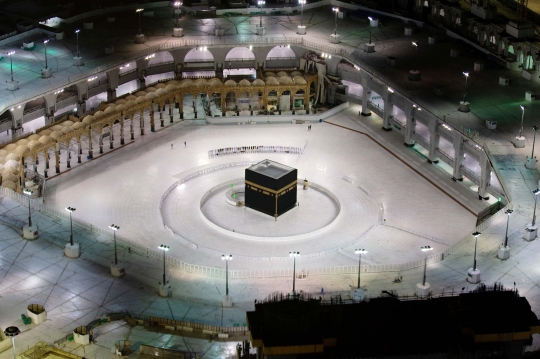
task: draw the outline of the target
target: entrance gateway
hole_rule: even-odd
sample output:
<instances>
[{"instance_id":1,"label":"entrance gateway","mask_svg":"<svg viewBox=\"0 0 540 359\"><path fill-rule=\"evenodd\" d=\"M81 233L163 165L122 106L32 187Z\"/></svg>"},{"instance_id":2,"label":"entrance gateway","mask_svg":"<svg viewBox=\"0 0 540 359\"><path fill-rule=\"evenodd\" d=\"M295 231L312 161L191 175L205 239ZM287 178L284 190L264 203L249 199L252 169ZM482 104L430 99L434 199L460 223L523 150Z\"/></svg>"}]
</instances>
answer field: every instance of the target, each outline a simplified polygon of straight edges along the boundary
<instances>
[{"instance_id":1,"label":"entrance gateway","mask_svg":"<svg viewBox=\"0 0 540 359\"><path fill-rule=\"evenodd\" d=\"M245 170L245 206L274 217L276 218L296 206L297 200L297 169L266 159L250 167Z\"/></svg>"}]
</instances>

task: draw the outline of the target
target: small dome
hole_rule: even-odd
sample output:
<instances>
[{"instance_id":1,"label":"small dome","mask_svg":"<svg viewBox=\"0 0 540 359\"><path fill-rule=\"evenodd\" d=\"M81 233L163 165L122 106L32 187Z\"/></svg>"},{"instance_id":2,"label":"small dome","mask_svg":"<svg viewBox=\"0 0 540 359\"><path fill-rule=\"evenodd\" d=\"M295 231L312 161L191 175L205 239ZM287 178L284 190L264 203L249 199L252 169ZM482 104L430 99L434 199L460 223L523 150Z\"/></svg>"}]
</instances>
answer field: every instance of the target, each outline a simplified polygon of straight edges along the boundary
<instances>
[{"instance_id":1,"label":"small dome","mask_svg":"<svg viewBox=\"0 0 540 359\"><path fill-rule=\"evenodd\" d=\"M72 126L67 126L65 127L60 131L64 134L66 134L73 131L74 130Z\"/></svg>"},{"instance_id":2,"label":"small dome","mask_svg":"<svg viewBox=\"0 0 540 359\"><path fill-rule=\"evenodd\" d=\"M16 162L20 161L21 158L19 154L13 152L9 154L5 157L6 161L13 160L18 161Z\"/></svg>"},{"instance_id":3,"label":"small dome","mask_svg":"<svg viewBox=\"0 0 540 359\"><path fill-rule=\"evenodd\" d=\"M273 72L265 72L264 74L265 78L268 77L276 77L276 74Z\"/></svg>"},{"instance_id":4,"label":"small dome","mask_svg":"<svg viewBox=\"0 0 540 359\"><path fill-rule=\"evenodd\" d=\"M119 112L125 111L128 108L125 105L121 104L120 104L116 106L116 111Z\"/></svg>"},{"instance_id":5,"label":"small dome","mask_svg":"<svg viewBox=\"0 0 540 359\"><path fill-rule=\"evenodd\" d=\"M56 125L49 128L49 129L53 131L59 131L64 127L61 125Z\"/></svg>"},{"instance_id":6,"label":"small dome","mask_svg":"<svg viewBox=\"0 0 540 359\"><path fill-rule=\"evenodd\" d=\"M225 86L230 87L236 87L237 85L237 83L235 81L231 80L227 80L224 84Z\"/></svg>"},{"instance_id":7,"label":"small dome","mask_svg":"<svg viewBox=\"0 0 540 359\"><path fill-rule=\"evenodd\" d=\"M23 155L25 153L29 150L29 147L26 145L21 145L17 147L14 152L19 155Z\"/></svg>"},{"instance_id":8,"label":"small dome","mask_svg":"<svg viewBox=\"0 0 540 359\"><path fill-rule=\"evenodd\" d=\"M41 144L45 144L52 141L52 138L48 136L43 136L37 141L41 143Z\"/></svg>"},{"instance_id":9,"label":"small dome","mask_svg":"<svg viewBox=\"0 0 540 359\"><path fill-rule=\"evenodd\" d=\"M135 93L135 95L136 97L145 96L147 93L144 91L139 91Z\"/></svg>"},{"instance_id":10,"label":"small dome","mask_svg":"<svg viewBox=\"0 0 540 359\"><path fill-rule=\"evenodd\" d=\"M65 127L67 126L71 126L75 123L72 121L68 120L61 123L61 125Z\"/></svg>"},{"instance_id":11,"label":"small dome","mask_svg":"<svg viewBox=\"0 0 540 359\"><path fill-rule=\"evenodd\" d=\"M94 116L91 115L87 115L87 117L86 115L82 121L82 123L86 124L87 125L91 124L95 119Z\"/></svg>"},{"instance_id":12,"label":"small dome","mask_svg":"<svg viewBox=\"0 0 540 359\"><path fill-rule=\"evenodd\" d=\"M158 90L154 93L158 96L163 96L168 94L168 92L163 88L158 88Z\"/></svg>"},{"instance_id":13,"label":"small dome","mask_svg":"<svg viewBox=\"0 0 540 359\"><path fill-rule=\"evenodd\" d=\"M160 82L162 83L159 83L156 85L155 86L157 89L164 88L167 86L164 82Z\"/></svg>"},{"instance_id":14,"label":"small dome","mask_svg":"<svg viewBox=\"0 0 540 359\"><path fill-rule=\"evenodd\" d=\"M291 72L290 76L292 77L299 76L303 76L302 72L298 71L295 71Z\"/></svg>"},{"instance_id":15,"label":"small dome","mask_svg":"<svg viewBox=\"0 0 540 359\"><path fill-rule=\"evenodd\" d=\"M76 122L72 127L74 130L79 129L85 127L86 124L81 122Z\"/></svg>"},{"instance_id":16,"label":"small dome","mask_svg":"<svg viewBox=\"0 0 540 359\"><path fill-rule=\"evenodd\" d=\"M108 107L104 110L104 114L112 114L116 112L117 112L116 109L116 105L114 105L109 107Z\"/></svg>"},{"instance_id":17,"label":"small dome","mask_svg":"<svg viewBox=\"0 0 540 359\"><path fill-rule=\"evenodd\" d=\"M39 139L40 137L40 135L38 134L33 134L28 137L26 138L31 141L31 140L35 141Z\"/></svg>"},{"instance_id":18,"label":"small dome","mask_svg":"<svg viewBox=\"0 0 540 359\"><path fill-rule=\"evenodd\" d=\"M92 115L94 116L94 120L96 120L104 116L104 112L102 111L97 111Z\"/></svg>"},{"instance_id":19,"label":"small dome","mask_svg":"<svg viewBox=\"0 0 540 359\"><path fill-rule=\"evenodd\" d=\"M136 104L139 104L147 101L145 97L143 96L139 96L141 97L137 97L137 99L135 101Z\"/></svg>"},{"instance_id":20,"label":"small dome","mask_svg":"<svg viewBox=\"0 0 540 359\"><path fill-rule=\"evenodd\" d=\"M279 85L279 80L278 82L277 78L273 77L268 77L266 80L266 84L271 85Z\"/></svg>"},{"instance_id":21,"label":"small dome","mask_svg":"<svg viewBox=\"0 0 540 359\"><path fill-rule=\"evenodd\" d=\"M303 85L307 84L307 81L302 77L298 76L294 78L294 83L299 85Z\"/></svg>"},{"instance_id":22,"label":"small dome","mask_svg":"<svg viewBox=\"0 0 540 359\"><path fill-rule=\"evenodd\" d=\"M166 83L168 84L179 85L180 83L180 81L176 80L171 80Z\"/></svg>"},{"instance_id":23,"label":"small dome","mask_svg":"<svg viewBox=\"0 0 540 359\"><path fill-rule=\"evenodd\" d=\"M253 81L252 85L255 86L264 86L265 84L265 82L264 81L260 79L257 79Z\"/></svg>"},{"instance_id":24,"label":"small dome","mask_svg":"<svg viewBox=\"0 0 540 359\"><path fill-rule=\"evenodd\" d=\"M2 175L9 174L19 175L18 174L19 171L18 171L17 167L8 166L6 161L6 164L4 164L4 168L2 172ZM15 163L18 165L18 162Z\"/></svg>"},{"instance_id":25,"label":"small dome","mask_svg":"<svg viewBox=\"0 0 540 359\"><path fill-rule=\"evenodd\" d=\"M190 79L185 79L181 81L180 86L182 88L188 87L193 85L193 81Z\"/></svg>"},{"instance_id":26,"label":"small dome","mask_svg":"<svg viewBox=\"0 0 540 359\"><path fill-rule=\"evenodd\" d=\"M120 99L116 101L115 102L116 105L125 104L127 101L128 100Z\"/></svg>"},{"instance_id":27,"label":"small dome","mask_svg":"<svg viewBox=\"0 0 540 359\"><path fill-rule=\"evenodd\" d=\"M6 150L10 152L14 150L16 147L17 149L17 144L13 143L7 145L3 148Z\"/></svg>"},{"instance_id":28,"label":"small dome","mask_svg":"<svg viewBox=\"0 0 540 359\"><path fill-rule=\"evenodd\" d=\"M208 85L213 86L221 86L223 85L221 81L222 80L220 80L216 78L212 78L212 79L208 81Z\"/></svg>"},{"instance_id":29,"label":"small dome","mask_svg":"<svg viewBox=\"0 0 540 359\"><path fill-rule=\"evenodd\" d=\"M165 89L165 90L169 92L173 91L177 89L177 86L174 84L170 84L166 86Z\"/></svg>"},{"instance_id":30,"label":"small dome","mask_svg":"<svg viewBox=\"0 0 540 359\"><path fill-rule=\"evenodd\" d=\"M136 105L136 101L135 103L136 98L133 100L131 100L127 101L126 106L128 108L129 108Z\"/></svg>"},{"instance_id":31,"label":"small dome","mask_svg":"<svg viewBox=\"0 0 540 359\"><path fill-rule=\"evenodd\" d=\"M10 173L6 173L6 175L2 175L2 181L6 181L17 182L18 178L16 175Z\"/></svg>"},{"instance_id":32,"label":"small dome","mask_svg":"<svg viewBox=\"0 0 540 359\"><path fill-rule=\"evenodd\" d=\"M15 169L19 168L20 164L19 163L20 159L18 160L13 159L9 159L5 162L4 167L4 171L7 171L5 170L11 168ZM19 156L18 154L17 156Z\"/></svg>"},{"instance_id":33,"label":"small dome","mask_svg":"<svg viewBox=\"0 0 540 359\"><path fill-rule=\"evenodd\" d=\"M251 84L248 80L244 79L243 79L239 82L239 86L251 86Z\"/></svg>"},{"instance_id":34,"label":"small dome","mask_svg":"<svg viewBox=\"0 0 540 359\"><path fill-rule=\"evenodd\" d=\"M27 146L31 149L34 147L38 144L39 144L39 142L32 140L28 142Z\"/></svg>"},{"instance_id":35,"label":"small dome","mask_svg":"<svg viewBox=\"0 0 540 359\"><path fill-rule=\"evenodd\" d=\"M278 78L284 76L288 76L288 74L284 71L280 71L276 74L276 78L277 76Z\"/></svg>"},{"instance_id":36,"label":"small dome","mask_svg":"<svg viewBox=\"0 0 540 359\"><path fill-rule=\"evenodd\" d=\"M59 138L63 133L59 131L55 131L50 134L50 137L55 140Z\"/></svg>"},{"instance_id":37,"label":"small dome","mask_svg":"<svg viewBox=\"0 0 540 359\"><path fill-rule=\"evenodd\" d=\"M157 88L153 87L148 87L143 90L147 93L158 91L157 90Z\"/></svg>"},{"instance_id":38,"label":"small dome","mask_svg":"<svg viewBox=\"0 0 540 359\"><path fill-rule=\"evenodd\" d=\"M16 191L16 184L12 181L7 180L2 182L2 186L9 189L13 191Z\"/></svg>"},{"instance_id":39,"label":"small dome","mask_svg":"<svg viewBox=\"0 0 540 359\"><path fill-rule=\"evenodd\" d=\"M150 92L146 94L145 97L146 100L152 100L158 97L154 92Z\"/></svg>"},{"instance_id":40,"label":"small dome","mask_svg":"<svg viewBox=\"0 0 540 359\"><path fill-rule=\"evenodd\" d=\"M53 131L52 130L46 129L38 133L41 136L46 136L51 135L49 134Z\"/></svg>"},{"instance_id":41,"label":"small dome","mask_svg":"<svg viewBox=\"0 0 540 359\"><path fill-rule=\"evenodd\" d=\"M0 149L0 157L4 157L9 153L8 151L4 149Z\"/></svg>"},{"instance_id":42,"label":"small dome","mask_svg":"<svg viewBox=\"0 0 540 359\"><path fill-rule=\"evenodd\" d=\"M286 76L281 76L283 77L279 77L278 80L279 84L292 84L292 82L293 82L291 78Z\"/></svg>"},{"instance_id":43,"label":"small dome","mask_svg":"<svg viewBox=\"0 0 540 359\"><path fill-rule=\"evenodd\" d=\"M3 166L6 161L5 157L0 157L0 165L2 165L2 168Z\"/></svg>"},{"instance_id":44,"label":"small dome","mask_svg":"<svg viewBox=\"0 0 540 359\"><path fill-rule=\"evenodd\" d=\"M125 97L126 101L132 101L136 100L137 96L133 95L129 95Z\"/></svg>"},{"instance_id":45,"label":"small dome","mask_svg":"<svg viewBox=\"0 0 540 359\"><path fill-rule=\"evenodd\" d=\"M19 140L15 143L19 146L22 145L26 145L29 141L28 139L22 139L20 140Z\"/></svg>"}]
</instances>

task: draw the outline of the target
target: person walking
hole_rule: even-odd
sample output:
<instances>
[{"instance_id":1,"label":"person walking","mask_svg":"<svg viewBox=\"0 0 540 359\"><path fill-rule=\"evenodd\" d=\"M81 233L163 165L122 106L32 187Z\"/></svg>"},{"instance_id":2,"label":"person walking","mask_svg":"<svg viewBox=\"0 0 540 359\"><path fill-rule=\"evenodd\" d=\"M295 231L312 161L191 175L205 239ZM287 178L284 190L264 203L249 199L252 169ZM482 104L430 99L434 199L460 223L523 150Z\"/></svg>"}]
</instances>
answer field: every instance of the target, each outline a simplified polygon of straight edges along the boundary
<instances>
[{"instance_id":1,"label":"person walking","mask_svg":"<svg viewBox=\"0 0 540 359\"><path fill-rule=\"evenodd\" d=\"M185 140L184 145L185 143L185 147L187 147L187 142Z\"/></svg>"},{"instance_id":2,"label":"person walking","mask_svg":"<svg viewBox=\"0 0 540 359\"><path fill-rule=\"evenodd\" d=\"M173 148L173 144L171 142L171 151Z\"/></svg>"}]
</instances>

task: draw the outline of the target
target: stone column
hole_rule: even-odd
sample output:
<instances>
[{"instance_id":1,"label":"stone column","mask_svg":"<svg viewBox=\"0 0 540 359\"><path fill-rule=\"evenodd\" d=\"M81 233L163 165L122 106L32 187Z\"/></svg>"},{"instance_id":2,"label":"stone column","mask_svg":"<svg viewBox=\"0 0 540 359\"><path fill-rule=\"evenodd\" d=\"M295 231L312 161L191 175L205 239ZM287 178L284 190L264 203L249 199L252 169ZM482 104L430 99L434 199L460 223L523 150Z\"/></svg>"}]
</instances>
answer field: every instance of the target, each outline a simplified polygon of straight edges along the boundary
<instances>
[{"instance_id":1,"label":"stone column","mask_svg":"<svg viewBox=\"0 0 540 359\"><path fill-rule=\"evenodd\" d=\"M491 172L492 171L489 159L484 151L481 151L480 159L479 162L481 170L480 179L480 184L478 190L478 196L481 201L481 199L488 200L490 195L487 193L487 188L490 184Z\"/></svg>"},{"instance_id":2,"label":"stone column","mask_svg":"<svg viewBox=\"0 0 540 359\"><path fill-rule=\"evenodd\" d=\"M160 106L160 127L164 127L164 124L163 113L165 110L165 104L162 109Z\"/></svg>"},{"instance_id":3,"label":"stone column","mask_svg":"<svg viewBox=\"0 0 540 359\"><path fill-rule=\"evenodd\" d=\"M134 126L133 122L134 118L134 114L133 114L130 120L130 139L133 140L134 140Z\"/></svg>"},{"instance_id":4,"label":"stone column","mask_svg":"<svg viewBox=\"0 0 540 359\"><path fill-rule=\"evenodd\" d=\"M125 144L124 135L124 123L125 119L123 118L121 118L120 123L120 145L124 145Z\"/></svg>"},{"instance_id":5,"label":"stone column","mask_svg":"<svg viewBox=\"0 0 540 359\"><path fill-rule=\"evenodd\" d=\"M169 103L168 107L169 109L170 123L173 123L173 114L174 102L170 103Z\"/></svg>"},{"instance_id":6,"label":"stone column","mask_svg":"<svg viewBox=\"0 0 540 359\"><path fill-rule=\"evenodd\" d=\"M78 158L77 162L80 163L81 163L82 148L81 144L81 140L79 137L77 140L77 158Z\"/></svg>"},{"instance_id":7,"label":"stone column","mask_svg":"<svg viewBox=\"0 0 540 359\"><path fill-rule=\"evenodd\" d=\"M116 89L107 89L107 101L112 101L112 100L116 99Z\"/></svg>"},{"instance_id":8,"label":"stone column","mask_svg":"<svg viewBox=\"0 0 540 359\"><path fill-rule=\"evenodd\" d=\"M88 140L89 138L89 145L88 156L91 160L93 157L93 151L92 138L91 133L92 135L92 131L93 130L89 129Z\"/></svg>"},{"instance_id":9,"label":"stone column","mask_svg":"<svg viewBox=\"0 0 540 359\"><path fill-rule=\"evenodd\" d=\"M389 101L384 103L384 109L383 122L382 129L386 131L391 131L392 127L390 123L392 118L393 110L394 105L390 102Z\"/></svg>"},{"instance_id":10,"label":"stone column","mask_svg":"<svg viewBox=\"0 0 540 359\"><path fill-rule=\"evenodd\" d=\"M99 136L99 153L102 154L103 154L103 130L101 130Z\"/></svg>"},{"instance_id":11,"label":"stone column","mask_svg":"<svg viewBox=\"0 0 540 359\"><path fill-rule=\"evenodd\" d=\"M364 77L362 77L361 82L363 88L362 103L362 110L361 115L364 116L370 116L371 112L368 107L369 100L371 99L371 89L369 86L368 79Z\"/></svg>"},{"instance_id":12,"label":"stone column","mask_svg":"<svg viewBox=\"0 0 540 359\"><path fill-rule=\"evenodd\" d=\"M71 151L69 147L68 146L67 153L67 168L71 168L70 161L71 163Z\"/></svg>"},{"instance_id":13,"label":"stone column","mask_svg":"<svg viewBox=\"0 0 540 359\"><path fill-rule=\"evenodd\" d=\"M438 163L439 161L437 150L439 146L440 139L440 135L438 131L439 124L437 120L431 119L428 127L430 136L429 148L429 152L427 161L430 163Z\"/></svg>"},{"instance_id":14,"label":"stone column","mask_svg":"<svg viewBox=\"0 0 540 359\"><path fill-rule=\"evenodd\" d=\"M82 116L86 111L86 102L84 101L78 101L77 104L77 115L78 117L82 117Z\"/></svg>"},{"instance_id":15,"label":"stone column","mask_svg":"<svg viewBox=\"0 0 540 359\"><path fill-rule=\"evenodd\" d=\"M461 172L462 163L464 159L464 143L462 135L457 131L453 131L454 135L453 144L454 151L455 153L454 158L453 175L452 179L455 181L463 181L462 170Z\"/></svg>"},{"instance_id":16,"label":"stone column","mask_svg":"<svg viewBox=\"0 0 540 359\"><path fill-rule=\"evenodd\" d=\"M140 129L141 135L144 135L144 111L140 112Z\"/></svg>"},{"instance_id":17,"label":"stone column","mask_svg":"<svg viewBox=\"0 0 540 359\"><path fill-rule=\"evenodd\" d=\"M150 113L150 120L151 132L155 132L155 128L154 115L154 108L153 108L154 106L153 105Z\"/></svg>"},{"instance_id":18,"label":"stone column","mask_svg":"<svg viewBox=\"0 0 540 359\"><path fill-rule=\"evenodd\" d=\"M37 173L37 169L38 161L37 156L33 162L33 170L36 174Z\"/></svg>"},{"instance_id":19,"label":"stone column","mask_svg":"<svg viewBox=\"0 0 540 359\"><path fill-rule=\"evenodd\" d=\"M413 108L409 111L407 111L406 116L406 127L405 140L404 144L409 147L413 147L415 143L411 136L415 133L416 124L416 120L414 118L414 108Z\"/></svg>"}]
</instances>

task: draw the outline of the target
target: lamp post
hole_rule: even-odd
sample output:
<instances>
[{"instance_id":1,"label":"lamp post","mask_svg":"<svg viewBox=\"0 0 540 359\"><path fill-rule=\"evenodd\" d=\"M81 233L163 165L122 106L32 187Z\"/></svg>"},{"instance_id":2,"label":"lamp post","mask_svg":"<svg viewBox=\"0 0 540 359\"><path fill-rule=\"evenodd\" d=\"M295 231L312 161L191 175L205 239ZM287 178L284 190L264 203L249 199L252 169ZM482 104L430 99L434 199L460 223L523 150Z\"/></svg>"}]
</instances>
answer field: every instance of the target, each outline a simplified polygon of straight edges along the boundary
<instances>
[{"instance_id":1,"label":"lamp post","mask_svg":"<svg viewBox=\"0 0 540 359\"><path fill-rule=\"evenodd\" d=\"M228 284L228 262L233 259L232 255L222 255L222 260L224 260L226 264L226 295L227 297L229 293Z\"/></svg>"},{"instance_id":2,"label":"lamp post","mask_svg":"<svg viewBox=\"0 0 540 359\"><path fill-rule=\"evenodd\" d=\"M424 267L423 280L422 285L425 286L426 282L427 263L427 256L429 251L433 250L433 247L429 246L422 246L421 248L422 252L425 252L425 260Z\"/></svg>"},{"instance_id":3,"label":"lamp post","mask_svg":"<svg viewBox=\"0 0 540 359\"><path fill-rule=\"evenodd\" d=\"M337 20L339 9L339 7L336 7L332 8L332 11L335 12L335 20L334 35L337 35Z\"/></svg>"},{"instance_id":4,"label":"lamp post","mask_svg":"<svg viewBox=\"0 0 540 359\"><path fill-rule=\"evenodd\" d=\"M79 46L79 34L80 30L78 28L76 31L75 29L76 37L76 47L77 57L80 57Z\"/></svg>"},{"instance_id":5,"label":"lamp post","mask_svg":"<svg viewBox=\"0 0 540 359\"><path fill-rule=\"evenodd\" d=\"M506 215L507 213L507 223L506 228L505 239L504 243L500 246L497 253L497 257L502 260L505 260L509 258L510 254L510 248L508 245L508 236L509 220L510 216L513 212L513 210L508 208L505 212Z\"/></svg>"},{"instance_id":6,"label":"lamp post","mask_svg":"<svg viewBox=\"0 0 540 359\"><path fill-rule=\"evenodd\" d=\"M526 107L527 106L521 105L520 106L520 107L522 110L521 124L520 128L519 137L522 137L523 127L524 119L524 115Z\"/></svg>"},{"instance_id":7,"label":"lamp post","mask_svg":"<svg viewBox=\"0 0 540 359\"><path fill-rule=\"evenodd\" d=\"M521 123L519 133L519 135L515 136L514 145L517 148L524 148L525 146L525 138L523 135L524 118L526 107L525 105L520 105L521 111L522 109Z\"/></svg>"},{"instance_id":8,"label":"lamp post","mask_svg":"<svg viewBox=\"0 0 540 359\"><path fill-rule=\"evenodd\" d=\"M17 359L16 356L15 339L14 341L15 336L19 335L20 333L19 327L11 326L5 329L4 333L6 337L10 337L11 338L13 353L14 359Z\"/></svg>"},{"instance_id":9,"label":"lamp post","mask_svg":"<svg viewBox=\"0 0 540 359\"><path fill-rule=\"evenodd\" d=\"M463 74L465 77L465 90L464 94L463 103L466 103L467 89L468 80L469 74L468 72L463 72Z\"/></svg>"},{"instance_id":10,"label":"lamp post","mask_svg":"<svg viewBox=\"0 0 540 359\"><path fill-rule=\"evenodd\" d=\"M508 245L508 236L509 220L510 216L513 212L513 210L511 209L509 209L505 211L505 214L507 214L507 222L505 238L504 247L507 247Z\"/></svg>"},{"instance_id":11,"label":"lamp post","mask_svg":"<svg viewBox=\"0 0 540 359\"><path fill-rule=\"evenodd\" d=\"M260 9L260 23L259 27L262 28L262 7L265 3L265 1L263 0L258 0L258 2L257 3Z\"/></svg>"},{"instance_id":12,"label":"lamp post","mask_svg":"<svg viewBox=\"0 0 540 359\"><path fill-rule=\"evenodd\" d=\"M534 131L534 135L533 139L532 150L530 158L528 156L526 159L525 165L527 169L531 169L532 170L536 169L537 163L537 161L535 157L534 156L535 142L537 130L540 128L538 126L534 125L532 127Z\"/></svg>"},{"instance_id":13,"label":"lamp post","mask_svg":"<svg viewBox=\"0 0 540 359\"><path fill-rule=\"evenodd\" d=\"M45 51L45 58L46 64L45 69L48 69L48 65L47 50L47 44L49 41L49 39L47 39L43 41L45 50L44 53Z\"/></svg>"},{"instance_id":14,"label":"lamp post","mask_svg":"<svg viewBox=\"0 0 540 359\"><path fill-rule=\"evenodd\" d=\"M295 289L295 268L296 258L300 256L300 252L289 252L289 256L293 258L293 296L297 295L296 294Z\"/></svg>"},{"instance_id":15,"label":"lamp post","mask_svg":"<svg viewBox=\"0 0 540 359\"><path fill-rule=\"evenodd\" d=\"M475 238L474 254L474 258L473 267L468 270L467 280L471 283L476 284L480 282L481 272L477 268L476 253L477 255L477 244L478 238L481 234L480 232L476 231L472 234Z\"/></svg>"},{"instance_id":16,"label":"lamp post","mask_svg":"<svg viewBox=\"0 0 540 359\"><path fill-rule=\"evenodd\" d=\"M476 230L473 234L473 235L475 238L474 256L473 269L475 272L477 268L476 269L477 260L476 262L477 245L477 239L480 234L481 236L481 233L477 231Z\"/></svg>"},{"instance_id":17,"label":"lamp post","mask_svg":"<svg viewBox=\"0 0 540 359\"><path fill-rule=\"evenodd\" d=\"M367 253L367 250L363 249L355 249L355 253L359 255L359 264L358 273L357 284L357 288L360 288L360 283L361 283L360 279L361 275L361 255Z\"/></svg>"},{"instance_id":18,"label":"lamp post","mask_svg":"<svg viewBox=\"0 0 540 359\"><path fill-rule=\"evenodd\" d=\"M163 251L163 286L167 285L166 284L166 253L170 248L169 246L161 244L158 248Z\"/></svg>"},{"instance_id":19,"label":"lamp post","mask_svg":"<svg viewBox=\"0 0 540 359\"><path fill-rule=\"evenodd\" d=\"M177 24L179 23L180 17L180 9L179 9L182 4L182 2L181 1L177 1L173 4L177 7Z\"/></svg>"},{"instance_id":20,"label":"lamp post","mask_svg":"<svg viewBox=\"0 0 540 359\"><path fill-rule=\"evenodd\" d=\"M113 224L109 226L113 231L114 250L114 264L117 265L118 263L117 253L116 236L116 231L120 229L120 227L116 225Z\"/></svg>"},{"instance_id":21,"label":"lamp post","mask_svg":"<svg viewBox=\"0 0 540 359\"><path fill-rule=\"evenodd\" d=\"M74 244L73 235L72 218L72 213L77 209L72 207L68 207L65 209L69 212L70 216L70 243L72 247Z\"/></svg>"},{"instance_id":22,"label":"lamp post","mask_svg":"<svg viewBox=\"0 0 540 359\"><path fill-rule=\"evenodd\" d=\"M306 0L299 0L299 4L301 5L301 26L303 26L303 10L305 3L306 5Z\"/></svg>"},{"instance_id":23,"label":"lamp post","mask_svg":"<svg viewBox=\"0 0 540 359\"><path fill-rule=\"evenodd\" d=\"M141 13L144 9L142 8L140 8L136 10L136 14L137 12L139 16L138 15L139 30L139 34L142 34L142 28Z\"/></svg>"},{"instance_id":24,"label":"lamp post","mask_svg":"<svg viewBox=\"0 0 540 359\"><path fill-rule=\"evenodd\" d=\"M532 192L535 196L535 203L533 213L532 226L535 226L536 218L537 199L537 195L540 193L540 189L537 189L532 191Z\"/></svg>"},{"instance_id":25,"label":"lamp post","mask_svg":"<svg viewBox=\"0 0 540 359\"><path fill-rule=\"evenodd\" d=\"M414 71L418 71L417 68L418 50L418 43L414 41L413 40L412 44L416 49L416 54L415 56L413 69Z\"/></svg>"},{"instance_id":26,"label":"lamp post","mask_svg":"<svg viewBox=\"0 0 540 359\"><path fill-rule=\"evenodd\" d=\"M373 43L372 42L372 36L371 21L372 21L374 20L370 17L368 17L369 21L370 21L369 26L369 44Z\"/></svg>"},{"instance_id":27,"label":"lamp post","mask_svg":"<svg viewBox=\"0 0 540 359\"><path fill-rule=\"evenodd\" d=\"M10 64L11 78L11 82L14 82L13 72L12 59L12 55L16 54L15 53L15 51L10 51L6 54L9 56L10 60Z\"/></svg>"},{"instance_id":28,"label":"lamp post","mask_svg":"<svg viewBox=\"0 0 540 359\"><path fill-rule=\"evenodd\" d=\"M28 200L29 218L29 227L32 227L31 208L31 200L30 198L33 193L33 191L28 189L24 189L23 192L25 194L28 196Z\"/></svg>"}]
</instances>

